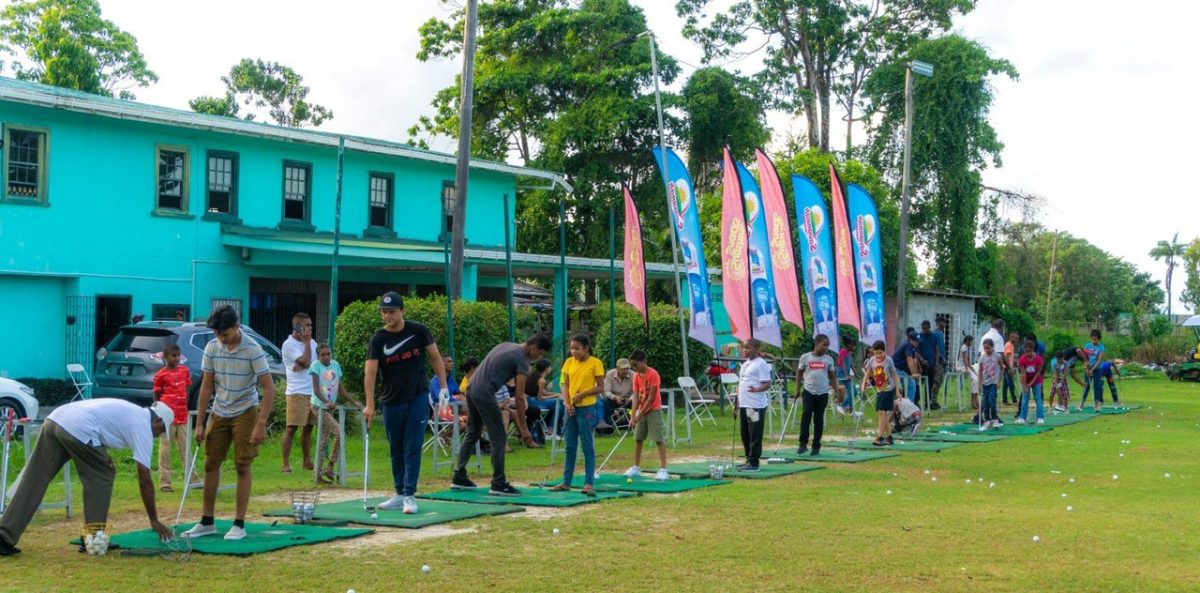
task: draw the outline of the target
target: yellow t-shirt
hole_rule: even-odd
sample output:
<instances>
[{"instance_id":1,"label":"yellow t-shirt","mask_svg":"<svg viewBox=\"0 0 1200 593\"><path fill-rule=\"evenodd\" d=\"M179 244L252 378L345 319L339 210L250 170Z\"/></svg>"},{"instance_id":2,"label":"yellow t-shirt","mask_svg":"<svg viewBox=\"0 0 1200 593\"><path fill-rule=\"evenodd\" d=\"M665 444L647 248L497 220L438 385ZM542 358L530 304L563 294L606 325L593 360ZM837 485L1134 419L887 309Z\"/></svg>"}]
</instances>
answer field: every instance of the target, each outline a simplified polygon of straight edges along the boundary
<instances>
[{"instance_id":1,"label":"yellow t-shirt","mask_svg":"<svg viewBox=\"0 0 1200 593\"><path fill-rule=\"evenodd\" d=\"M602 362L594 356L589 356L583 363L570 356L563 364L561 374L567 378L569 389L568 397L572 397L581 392L590 390L596 387L603 379L605 372ZM576 405L580 407L594 405L598 399L594 395L583 398Z\"/></svg>"},{"instance_id":2,"label":"yellow t-shirt","mask_svg":"<svg viewBox=\"0 0 1200 593\"><path fill-rule=\"evenodd\" d=\"M469 383L469 379L465 377L461 381L459 387L460 392L464 394L466 393Z\"/></svg>"}]
</instances>

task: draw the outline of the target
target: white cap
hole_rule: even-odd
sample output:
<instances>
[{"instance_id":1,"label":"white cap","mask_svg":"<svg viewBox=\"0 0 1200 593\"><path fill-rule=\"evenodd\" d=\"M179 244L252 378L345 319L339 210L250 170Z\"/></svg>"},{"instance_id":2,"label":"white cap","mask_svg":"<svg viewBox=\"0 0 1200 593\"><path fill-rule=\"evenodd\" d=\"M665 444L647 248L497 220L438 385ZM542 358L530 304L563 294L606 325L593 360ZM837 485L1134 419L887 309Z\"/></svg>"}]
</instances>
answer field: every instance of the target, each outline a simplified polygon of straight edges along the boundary
<instances>
[{"instance_id":1,"label":"white cap","mask_svg":"<svg viewBox=\"0 0 1200 593\"><path fill-rule=\"evenodd\" d=\"M164 403L160 401L154 403L150 408L153 413L164 422L164 425L168 428L174 423L174 413L171 408ZM165 432L164 435L169 435L169 432Z\"/></svg>"}]
</instances>

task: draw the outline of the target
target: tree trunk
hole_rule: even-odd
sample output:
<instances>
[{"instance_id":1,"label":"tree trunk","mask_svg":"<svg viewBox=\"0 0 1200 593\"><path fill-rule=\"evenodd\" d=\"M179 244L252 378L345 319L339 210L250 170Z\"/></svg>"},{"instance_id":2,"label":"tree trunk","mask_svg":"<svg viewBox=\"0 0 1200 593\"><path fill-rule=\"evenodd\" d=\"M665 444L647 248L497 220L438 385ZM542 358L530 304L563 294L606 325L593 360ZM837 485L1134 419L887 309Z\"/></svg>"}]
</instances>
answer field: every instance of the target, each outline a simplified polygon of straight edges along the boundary
<instances>
[{"instance_id":1,"label":"tree trunk","mask_svg":"<svg viewBox=\"0 0 1200 593\"><path fill-rule=\"evenodd\" d=\"M852 157L852 128L854 120L854 107L852 102L847 105L846 139L845 158L848 162Z\"/></svg>"}]
</instances>

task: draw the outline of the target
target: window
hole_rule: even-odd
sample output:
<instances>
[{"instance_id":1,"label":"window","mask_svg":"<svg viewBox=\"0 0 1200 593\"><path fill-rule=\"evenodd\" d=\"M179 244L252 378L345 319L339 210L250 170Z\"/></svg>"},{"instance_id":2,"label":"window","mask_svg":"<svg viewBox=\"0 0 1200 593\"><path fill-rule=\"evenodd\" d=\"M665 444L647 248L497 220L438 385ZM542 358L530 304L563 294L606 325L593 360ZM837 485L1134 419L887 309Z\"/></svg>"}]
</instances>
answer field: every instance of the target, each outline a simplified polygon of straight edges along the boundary
<instances>
[{"instance_id":1,"label":"window","mask_svg":"<svg viewBox=\"0 0 1200 593\"><path fill-rule=\"evenodd\" d=\"M179 149L160 147L157 152L157 195L156 208L164 210L174 210L187 211L188 183L188 152L183 149Z\"/></svg>"},{"instance_id":2,"label":"window","mask_svg":"<svg viewBox=\"0 0 1200 593\"><path fill-rule=\"evenodd\" d=\"M7 198L13 198L46 202L46 185L47 133L43 130L6 126L4 142L5 175L5 194Z\"/></svg>"},{"instance_id":3,"label":"window","mask_svg":"<svg viewBox=\"0 0 1200 593\"><path fill-rule=\"evenodd\" d=\"M210 301L210 311L222 306L227 305L232 306L240 318L242 314L242 303L241 299L229 298L212 298Z\"/></svg>"},{"instance_id":4,"label":"window","mask_svg":"<svg viewBox=\"0 0 1200 593\"><path fill-rule=\"evenodd\" d=\"M444 235L443 240L447 240L452 235L454 228L454 214L457 203L457 195L453 181L443 180L442 199L442 210L444 222L443 233Z\"/></svg>"},{"instance_id":5,"label":"window","mask_svg":"<svg viewBox=\"0 0 1200 593\"><path fill-rule=\"evenodd\" d=\"M190 306L183 304L154 304L152 307L152 320L157 321L189 321L190 313Z\"/></svg>"},{"instance_id":6,"label":"window","mask_svg":"<svg viewBox=\"0 0 1200 593\"><path fill-rule=\"evenodd\" d=\"M371 173L369 180L369 209L368 226L391 230L392 226L392 206L394 177L390 174L376 173Z\"/></svg>"},{"instance_id":7,"label":"window","mask_svg":"<svg viewBox=\"0 0 1200 593\"><path fill-rule=\"evenodd\" d=\"M258 343L268 358L269 363L278 365L282 363L282 356L279 348L260 336L243 332L243 337L249 337Z\"/></svg>"},{"instance_id":8,"label":"window","mask_svg":"<svg viewBox=\"0 0 1200 593\"><path fill-rule=\"evenodd\" d=\"M209 151L207 157L207 214L225 214L236 217L237 209L237 157L236 153Z\"/></svg>"},{"instance_id":9,"label":"window","mask_svg":"<svg viewBox=\"0 0 1200 593\"><path fill-rule=\"evenodd\" d=\"M310 218L311 172L311 164L284 161L283 209L283 220L288 221L308 222Z\"/></svg>"}]
</instances>

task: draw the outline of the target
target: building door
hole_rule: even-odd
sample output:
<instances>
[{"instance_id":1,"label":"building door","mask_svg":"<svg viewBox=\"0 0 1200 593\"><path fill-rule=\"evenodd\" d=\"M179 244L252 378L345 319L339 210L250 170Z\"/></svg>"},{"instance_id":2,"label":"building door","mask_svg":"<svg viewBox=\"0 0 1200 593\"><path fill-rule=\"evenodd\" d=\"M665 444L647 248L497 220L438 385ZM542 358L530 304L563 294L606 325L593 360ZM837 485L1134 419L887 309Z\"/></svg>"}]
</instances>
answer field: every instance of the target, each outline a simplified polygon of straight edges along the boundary
<instances>
[{"instance_id":1,"label":"building door","mask_svg":"<svg viewBox=\"0 0 1200 593\"><path fill-rule=\"evenodd\" d=\"M66 300L65 351L67 364L79 363L83 365L91 375L96 351L96 298L83 296L67 296Z\"/></svg>"},{"instance_id":2,"label":"building door","mask_svg":"<svg viewBox=\"0 0 1200 593\"><path fill-rule=\"evenodd\" d=\"M96 340L94 345L93 352L104 346L112 338L117 335L120 327L129 323L131 319L132 297L127 295L96 296L95 327L95 334Z\"/></svg>"},{"instance_id":3,"label":"building door","mask_svg":"<svg viewBox=\"0 0 1200 593\"><path fill-rule=\"evenodd\" d=\"M317 298L315 294L276 293L271 292L251 292L250 299L249 325L262 336L274 344L281 345L293 331L292 318L296 312L307 312L313 319L314 329L320 327L316 310L317 306Z\"/></svg>"}]
</instances>

